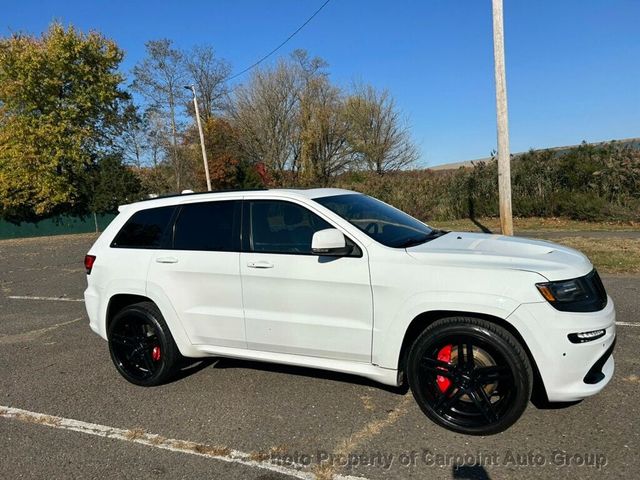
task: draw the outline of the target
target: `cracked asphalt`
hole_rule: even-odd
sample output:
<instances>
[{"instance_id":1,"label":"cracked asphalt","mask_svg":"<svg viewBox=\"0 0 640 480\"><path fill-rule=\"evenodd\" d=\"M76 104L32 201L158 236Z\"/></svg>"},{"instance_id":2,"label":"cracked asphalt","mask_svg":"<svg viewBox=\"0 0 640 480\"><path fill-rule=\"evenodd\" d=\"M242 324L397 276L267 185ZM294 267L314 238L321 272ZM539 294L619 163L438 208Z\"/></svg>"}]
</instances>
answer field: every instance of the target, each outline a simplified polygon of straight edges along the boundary
<instances>
[{"instance_id":1,"label":"cracked asphalt","mask_svg":"<svg viewBox=\"0 0 640 480\"><path fill-rule=\"evenodd\" d=\"M82 302L9 298L13 296L80 299L86 283L81 260L95 237L88 235L1 241L0 247L0 478L66 478L233 479L328 478L333 475L365 477L370 479L403 478L545 478L572 475L578 478L638 478L640 433L640 318L640 277L618 276L603 279L617 306L618 320L632 325L618 325L615 377L602 393L568 408L540 409L531 404L519 422L504 433L489 437L469 437L449 432L432 424L419 410L408 391L392 389L355 377L313 370L223 359L197 364L180 379L160 387L146 389L129 384L113 369L105 342L90 331ZM223 461L215 456L192 455L179 449L171 451L135 442L136 431L244 453L248 462ZM5 414L3 406L131 431L123 439L96 435ZM269 457L278 457L285 470L268 469ZM334 460L318 466L317 458L330 459Z\"/></svg>"}]
</instances>

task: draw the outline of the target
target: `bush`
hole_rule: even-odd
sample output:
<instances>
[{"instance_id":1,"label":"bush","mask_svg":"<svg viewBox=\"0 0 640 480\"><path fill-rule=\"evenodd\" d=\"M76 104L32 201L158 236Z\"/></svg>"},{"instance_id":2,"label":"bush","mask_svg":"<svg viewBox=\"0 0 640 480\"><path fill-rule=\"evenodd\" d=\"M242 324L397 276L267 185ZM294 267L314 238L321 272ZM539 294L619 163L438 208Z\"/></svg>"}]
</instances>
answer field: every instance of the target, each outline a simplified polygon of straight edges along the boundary
<instances>
[{"instance_id":1,"label":"bush","mask_svg":"<svg viewBox=\"0 0 640 480\"><path fill-rule=\"evenodd\" d=\"M579 220L616 220L623 221L640 219L640 151L636 147L613 142L599 145L584 144L564 151L531 151L513 158L511 167L513 212L517 217L546 216L564 216ZM493 160L450 171L414 170L379 175L366 172L350 172L337 179L336 186L362 192L381 199L421 219L444 220L471 217L498 216L497 161Z\"/></svg>"}]
</instances>

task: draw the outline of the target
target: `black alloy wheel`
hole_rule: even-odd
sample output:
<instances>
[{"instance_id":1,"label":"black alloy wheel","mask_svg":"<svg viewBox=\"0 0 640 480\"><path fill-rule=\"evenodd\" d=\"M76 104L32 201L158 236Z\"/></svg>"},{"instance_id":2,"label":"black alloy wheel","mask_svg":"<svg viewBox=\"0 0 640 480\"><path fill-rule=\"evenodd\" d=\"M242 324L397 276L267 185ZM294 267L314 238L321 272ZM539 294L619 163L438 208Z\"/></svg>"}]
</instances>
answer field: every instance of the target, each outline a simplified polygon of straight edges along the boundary
<instances>
[{"instance_id":1,"label":"black alloy wheel","mask_svg":"<svg viewBox=\"0 0 640 480\"><path fill-rule=\"evenodd\" d=\"M488 321L466 317L456 317L439 320L430 325L415 341L409 353L407 371L410 386L418 404L426 415L440 425L452 431L475 435L489 435L504 431L520 417L526 407L531 394L533 379L531 367L527 356L519 342L505 329Z\"/></svg>"},{"instance_id":2,"label":"black alloy wheel","mask_svg":"<svg viewBox=\"0 0 640 480\"><path fill-rule=\"evenodd\" d=\"M120 374L131 383L143 386L154 386L164 383L172 378L176 372L180 354L168 328L158 308L152 302L143 302L123 308L112 320L108 329L109 348L112 360Z\"/></svg>"}]
</instances>

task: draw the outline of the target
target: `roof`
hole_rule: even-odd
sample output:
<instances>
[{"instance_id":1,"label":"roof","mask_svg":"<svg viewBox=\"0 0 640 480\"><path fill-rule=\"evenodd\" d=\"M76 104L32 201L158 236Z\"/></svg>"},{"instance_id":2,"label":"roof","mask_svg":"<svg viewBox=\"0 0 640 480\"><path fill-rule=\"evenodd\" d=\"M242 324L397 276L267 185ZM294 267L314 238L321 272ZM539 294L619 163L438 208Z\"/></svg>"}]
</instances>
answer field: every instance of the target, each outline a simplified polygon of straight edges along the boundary
<instances>
[{"instance_id":1,"label":"roof","mask_svg":"<svg viewBox=\"0 0 640 480\"><path fill-rule=\"evenodd\" d=\"M142 200L134 203L120 206L119 211L123 211L135 206L143 205L148 208L176 204L180 200L184 199L187 200L195 196L202 201L217 199L221 197L236 198L258 196L262 196L266 193L274 194L281 197L298 198L302 197L310 199L347 194L357 194L358 192L343 189L331 188L315 188L311 189L270 189L236 190L227 190L212 192L200 192L179 194L175 194Z\"/></svg>"}]
</instances>

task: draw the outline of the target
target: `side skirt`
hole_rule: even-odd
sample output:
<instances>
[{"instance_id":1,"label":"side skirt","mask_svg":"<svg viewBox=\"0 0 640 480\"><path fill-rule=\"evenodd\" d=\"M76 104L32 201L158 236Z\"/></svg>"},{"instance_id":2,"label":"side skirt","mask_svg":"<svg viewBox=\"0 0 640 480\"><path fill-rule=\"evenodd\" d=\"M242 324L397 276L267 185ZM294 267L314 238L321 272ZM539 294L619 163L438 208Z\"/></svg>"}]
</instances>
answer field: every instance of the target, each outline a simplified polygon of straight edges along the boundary
<instances>
[{"instance_id":1,"label":"side skirt","mask_svg":"<svg viewBox=\"0 0 640 480\"><path fill-rule=\"evenodd\" d=\"M398 370L384 368L368 363L354 362L299 355L233 348L204 345L195 345L191 347L204 356L217 356L296 366L321 369L360 376L390 386L399 386Z\"/></svg>"}]
</instances>

